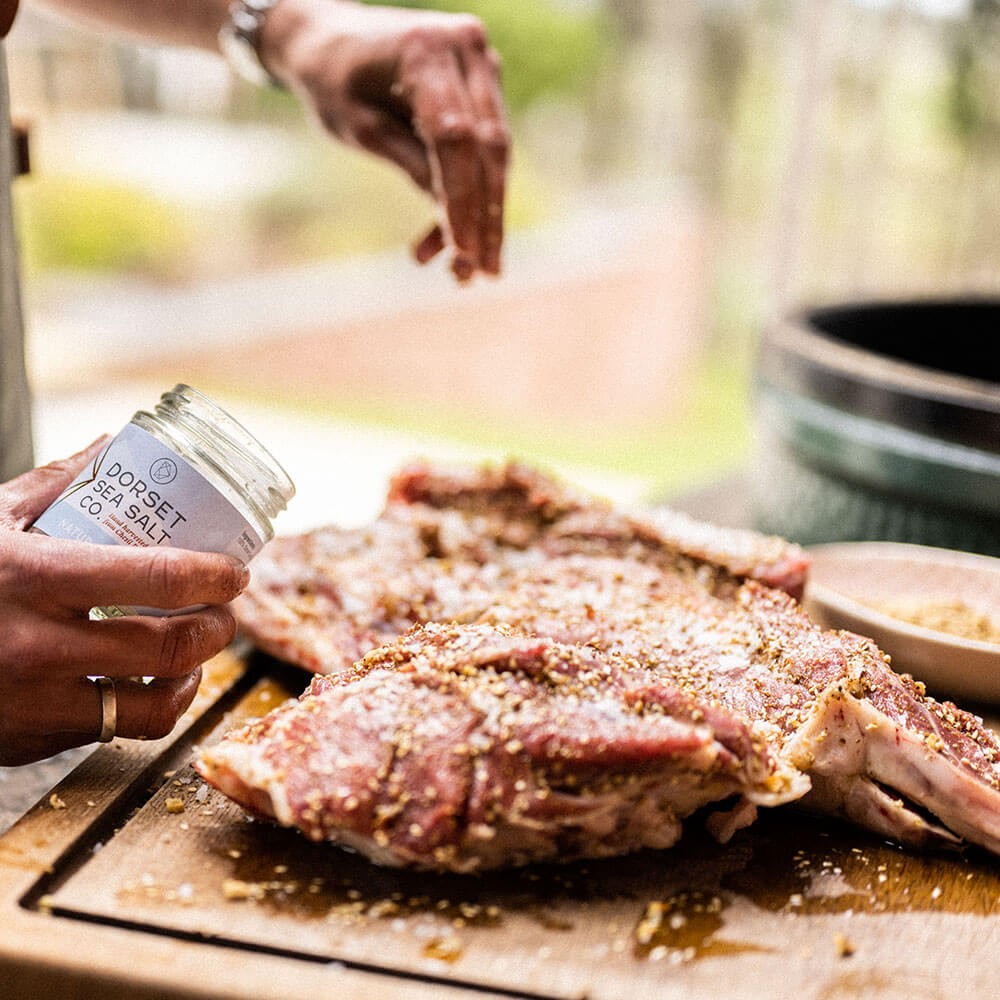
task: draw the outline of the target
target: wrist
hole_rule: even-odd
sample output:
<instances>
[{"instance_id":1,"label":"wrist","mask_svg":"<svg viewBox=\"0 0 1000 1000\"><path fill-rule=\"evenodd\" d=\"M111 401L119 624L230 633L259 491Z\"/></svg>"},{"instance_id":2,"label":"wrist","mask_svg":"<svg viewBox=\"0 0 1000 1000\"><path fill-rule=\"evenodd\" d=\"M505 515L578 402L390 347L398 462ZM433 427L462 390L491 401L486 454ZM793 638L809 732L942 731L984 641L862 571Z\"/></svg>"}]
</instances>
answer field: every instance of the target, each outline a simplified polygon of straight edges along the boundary
<instances>
[{"instance_id":1,"label":"wrist","mask_svg":"<svg viewBox=\"0 0 1000 1000\"><path fill-rule=\"evenodd\" d=\"M315 50L336 34L338 29L352 23L352 15L360 12L363 16L369 9L355 0L278 0L269 12L261 27L259 38L259 55L262 63L268 67L269 72L289 85L304 74L312 63Z\"/></svg>"},{"instance_id":2,"label":"wrist","mask_svg":"<svg viewBox=\"0 0 1000 1000\"><path fill-rule=\"evenodd\" d=\"M281 80L272 70L263 49L263 29L277 7L284 0L232 0L227 9L227 16L218 34L218 47L235 73L242 78L258 86L270 85L282 86Z\"/></svg>"}]
</instances>

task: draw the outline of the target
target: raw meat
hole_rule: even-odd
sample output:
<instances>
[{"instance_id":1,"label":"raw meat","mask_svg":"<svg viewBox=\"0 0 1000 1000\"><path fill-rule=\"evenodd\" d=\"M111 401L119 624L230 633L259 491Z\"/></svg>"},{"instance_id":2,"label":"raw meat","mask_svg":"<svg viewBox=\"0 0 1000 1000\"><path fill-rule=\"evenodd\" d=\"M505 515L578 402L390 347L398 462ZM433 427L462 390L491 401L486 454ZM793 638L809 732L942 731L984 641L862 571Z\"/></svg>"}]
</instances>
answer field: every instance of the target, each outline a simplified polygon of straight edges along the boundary
<instances>
[{"instance_id":1,"label":"raw meat","mask_svg":"<svg viewBox=\"0 0 1000 1000\"><path fill-rule=\"evenodd\" d=\"M1000 853L1000 744L976 717L926 696L921 684L895 673L870 639L817 627L777 581L798 592L806 565L799 549L740 532L735 553L723 553L727 535L682 519L630 515L562 489L536 473L512 467L468 476L417 468L395 479L384 515L366 532L323 531L279 543L242 608L243 623L266 649L320 672L304 697L204 751L198 765L203 775L249 809L301 829L310 837L344 842L383 863L466 870L554 858L591 857L674 843L686 816L715 802L708 829L723 839L754 818L756 806L797 800L915 846L958 844L961 837Z\"/></svg>"},{"instance_id":2,"label":"raw meat","mask_svg":"<svg viewBox=\"0 0 1000 1000\"><path fill-rule=\"evenodd\" d=\"M698 808L737 795L753 803L776 804L798 796L805 784L796 770L785 767L731 711L703 704L616 655L516 632L504 626L427 624L368 654L353 672L317 677L303 697L233 735L203 755L198 767L207 779L253 811L302 830L310 839L340 841L383 863L466 871L555 859L591 858L671 845L681 836L681 820Z\"/></svg>"},{"instance_id":3,"label":"raw meat","mask_svg":"<svg viewBox=\"0 0 1000 1000\"><path fill-rule=\"evenodd\" d=\"M500 467L446 472L416 464L398 474L391 483L386 509L372 525L351 531L329 526L300 536L276 538L255 561L253 584L235 604L242 630L262 649L312 672L328 673L348 668L369 650L420 622L468 619L490 604L512 574L562 555L619 556L673 570L692 570L725 579L753 577L801 596L808 562L801 548L751 531L713 528L673 511L625 512L604 501L571 490L551 478L515 463Z\"/></svg>"},{"instance_id":4,"label":"raw meat","mask_svg":"<svg viewBox=\"0 0 1000 1000\"><path fill-rule=\"evenodd\" d=\"M605 555L618 554L669 566L686 557L717 566L735 576L754 578L801 598L809 561L801 548L775 536L707 524L665 507L652 510L626 511L600 499L572 489L534 469L511 462L503 467L456 470L441 470L417 463L399 472L390 485L388 505L421 505L444 511L461 512L474 519L475 529L481 531L485 523L489 536L518 549L537 544L548 554L584 551Z\"/></svg>"}]
</instances>

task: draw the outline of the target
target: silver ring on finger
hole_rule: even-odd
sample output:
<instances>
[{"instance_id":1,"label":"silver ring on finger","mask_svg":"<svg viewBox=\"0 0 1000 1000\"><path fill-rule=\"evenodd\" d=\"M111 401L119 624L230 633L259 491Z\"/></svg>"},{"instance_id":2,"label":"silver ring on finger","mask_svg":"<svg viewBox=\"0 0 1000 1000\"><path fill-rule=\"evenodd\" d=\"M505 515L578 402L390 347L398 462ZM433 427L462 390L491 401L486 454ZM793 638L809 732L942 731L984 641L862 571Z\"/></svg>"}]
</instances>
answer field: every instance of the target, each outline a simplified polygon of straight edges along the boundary
<instances>
[{"instance_id":1,"label":"silver ring on finger","mask_svg":"<svg viewBox=\"0 0 1000 1000\"><path fill-rule=\"evenodd\" d=\"M106 676L98 676L93 679L99 691L101 706L100 729L97 742L105 743L109 742L115 738L117 726L117 695L113 678Z\"/></svg>"}]
</instances>

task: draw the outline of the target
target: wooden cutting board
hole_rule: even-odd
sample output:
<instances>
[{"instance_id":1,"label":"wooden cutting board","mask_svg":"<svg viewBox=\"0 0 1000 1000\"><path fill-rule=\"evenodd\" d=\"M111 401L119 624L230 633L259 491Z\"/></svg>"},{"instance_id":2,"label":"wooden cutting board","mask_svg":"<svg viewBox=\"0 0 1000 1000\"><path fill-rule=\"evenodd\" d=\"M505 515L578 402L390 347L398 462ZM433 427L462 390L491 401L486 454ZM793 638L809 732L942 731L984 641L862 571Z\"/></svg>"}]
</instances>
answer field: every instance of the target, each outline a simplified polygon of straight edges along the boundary
<instances>
[{"instance_id":1,"label":"wooden cutting board","mask_svg":"<svg viewBox=\"0 0 1000 1000\"><path fill-rule=\"evenodd\" d=\"M116 742L100 749L0 839L0 995L15 997L243 998L508 997L652 1000L714 997L915 1000L995 995L1000 945L1000 860L977 851L947 856L916 856L850 828L785 808L766 815L726 846L715 845L693 822L682 844L670 851L563 867L541 867L480 877L437 876L381 869L344 850L309 843L294 832L251 821L196 776L190 766L194 748L305 687L305 676L263 657L248 661L230 652L212 661L196 703L171 738L149 743Z\"/></svg>"}]
</instances>

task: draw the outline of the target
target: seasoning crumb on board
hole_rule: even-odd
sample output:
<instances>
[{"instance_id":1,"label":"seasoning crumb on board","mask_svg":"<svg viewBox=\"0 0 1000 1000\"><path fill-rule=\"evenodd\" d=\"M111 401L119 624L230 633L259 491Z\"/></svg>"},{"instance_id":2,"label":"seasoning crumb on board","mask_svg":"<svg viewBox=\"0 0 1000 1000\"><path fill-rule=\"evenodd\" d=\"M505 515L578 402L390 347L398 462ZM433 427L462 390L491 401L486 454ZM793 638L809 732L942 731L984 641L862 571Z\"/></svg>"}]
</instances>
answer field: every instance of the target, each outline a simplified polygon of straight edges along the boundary
<instances>
[{"instance_id":1,"label":"seasoning crumb on board","mask_svg":"<svg viewBox=\"0 0 1000 1000\"><path fill-rule=\"evenodd\" d=\"M176 814L184 812L186 806L182 798L170 797L165 800L166 811L172 814Z\"/></svg>"},{"instance_id":2,"label":"seasoning crumb on board","mask_svg":"<svg viewBox=\"0 0 1000 1000\"><path fill-rule=\"evenodd\" d=\"M49 804L52 809L58 810L67 808L65 801L60 798L56 793L52 793L49 798Z\"/></svg>"},{"instance_id":3,"label":"seasoning crumb on board","mask_svg":"<svg viewBox=\"0 0 1000 1000\"><path fill-rule=\"evenodd\" d=\"M834 933L834 945L839 957L844 958L852 956L856 950L855 946L851 940L841 932Z\"/></svg>"},{"instance_id":4,"label":"seasoning crumb on board","mask_svg":"<svg viewBox=\"0 0 1000 1000\"><path fill-rule=\"evenodd\" d=\"M425 957L439 961L453 963L459 960L462 956L464 949L463 941L456 936L451 935L441 938L434 938L425 945L423 952Z\"/></svg>"},{"instance_id":5,"label":"seasoning crumb on board","mask_svg":"<svg viewBox=\"0 0 1000 1000\"><path fill-rule=\"evenodd\" d=\"M223 896L228 900L262 899L265 894L264 887L257 883L253 883L238 879L228 878L223 881L222 890Z\"/></svg>"}]
</instances>

